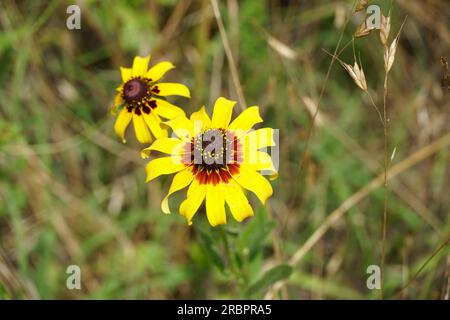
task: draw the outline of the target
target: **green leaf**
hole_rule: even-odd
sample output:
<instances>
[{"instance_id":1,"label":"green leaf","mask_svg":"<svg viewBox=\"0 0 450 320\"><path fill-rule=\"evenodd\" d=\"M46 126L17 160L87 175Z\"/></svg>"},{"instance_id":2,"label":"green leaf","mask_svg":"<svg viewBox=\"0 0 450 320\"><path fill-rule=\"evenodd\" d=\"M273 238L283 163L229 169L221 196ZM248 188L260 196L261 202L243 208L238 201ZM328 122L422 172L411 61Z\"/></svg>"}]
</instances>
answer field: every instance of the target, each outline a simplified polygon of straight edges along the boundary
<instances>
[{"instance_id":1,"label":"green leaf","mask_svg":"<svg viewBox=\"0 0 450 320\"><path fill-rule=\"evenodd\" d=\"M203 245L203 247L211 260L216 267L223 273L225 272L225 265L222 259L216 249L214 248L213 241L210 236L201 230L199 230L200 237L202 241Z\"/></svg>"},{"instance_id":2,"label":"green leaf","mask_svg":"<svg viewBox=\"0 0 450 320\"><path fill-rule=\"evenodd\" d=\"M242 232L239 238L239 246L240 252L248 252L248 256L251 261L264 245L264 241L270 233L275 224L273 221L268 221L266 209L263 206L255 215L255 217L250 221L246 227Z\"/></svg>"},{"instance_id":3,"label":"green leaf","mask_svg":"<svg viewBox=\"0 0 450 320\"><path fill-rule=\"evenodd\" d=\"M289 278L292 273L292 267L288 265L279 265L269 270L258 280L252 285L248 288L247 293L248 296L252 296L258 293L267 288L278 281L283 280Z\"/></svg>"}]
</instances>

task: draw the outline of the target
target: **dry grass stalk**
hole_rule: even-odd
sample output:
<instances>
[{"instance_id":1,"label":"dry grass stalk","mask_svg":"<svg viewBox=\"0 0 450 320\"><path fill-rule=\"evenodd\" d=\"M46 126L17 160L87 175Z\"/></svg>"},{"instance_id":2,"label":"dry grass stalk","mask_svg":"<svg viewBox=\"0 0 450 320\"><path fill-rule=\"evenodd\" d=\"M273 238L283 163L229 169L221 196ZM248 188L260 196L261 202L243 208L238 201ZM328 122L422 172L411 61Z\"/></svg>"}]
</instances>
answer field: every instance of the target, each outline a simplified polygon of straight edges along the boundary
<instances>
[{"instance_id":1,"label":"dry grass stalk","mask_svg":"<svg viewBox=\"0 0 450 320\"><path fill-rule=\"evenodd\" d=\"M349 210L364 199L373 191L380 187L384 184L384 173L381 173L371 181L353 194L348 198L337 208L331 213L327 215L327 217L322 223L299 249L294 253L289 261L290 266L295 267L303 258L322 238L343 216ZM409 156L391 167L387 176L390 181L402 173L438 152L450 146L450 132L413 153ZM280 281L267 291L264 299L269 299L274 297L274 293L279 289L284 282Z\"/></svg>"},{"instance_id":2,"label":"dry grass stalk","mask_svg":"<svg viewBox=\"0 0 450 320\"><path fill-rule=\"evenodd\" d=\"M289 60L294 60L298 59L298 55L297 52L279 40L269 34L267 34L267 41L270 47L272 48L283 57Z\"/></svg>"},{"instance_id":3,"label":"dry grass stalk","mask_svg":"<svg viewBox=\"0 0 450 320\"><path fill-rule=\"evenodd\" d=\"M237 96L238 96L239 106L241 110L245 110L247 108L247 104L244 96L241 84L239 78L239 74L238 70L228 39L225 29L217 0L211 0L211 4L214 16L216 20L217 24L223 44L227 59L229 64L231 76L235 87Z\"/></svg>"},{"instance_id":4,"label":"dry grass stalk","mask_svg":"<svg viewBox=\"0 0 450 320\"><path fill-rule=\"evenodd\" d=\"M370 0L359 0L356 6L355 11L355 12L364 11L367 6Z\"/></svg>"},{"instance_id":5,"label":"dry grass stalk","mask_svg":"<svg viewBox=\"0 0 450 320\"><path fill-rule=\"evenodd\" d=\"M355 63L353 67L350 65L344 62L334 55L325 50L324 51L328 54L332 56L339 61L341 65L342 65L352 78L357 86L365 92L369 96L371 103L372 107L374 108L378 115L383 126L384 126L384 121L380 111L368 89L363 68L358 65L355 57ZM360 63L362 66L361 62Z\"/></svg>"}]
</instances>

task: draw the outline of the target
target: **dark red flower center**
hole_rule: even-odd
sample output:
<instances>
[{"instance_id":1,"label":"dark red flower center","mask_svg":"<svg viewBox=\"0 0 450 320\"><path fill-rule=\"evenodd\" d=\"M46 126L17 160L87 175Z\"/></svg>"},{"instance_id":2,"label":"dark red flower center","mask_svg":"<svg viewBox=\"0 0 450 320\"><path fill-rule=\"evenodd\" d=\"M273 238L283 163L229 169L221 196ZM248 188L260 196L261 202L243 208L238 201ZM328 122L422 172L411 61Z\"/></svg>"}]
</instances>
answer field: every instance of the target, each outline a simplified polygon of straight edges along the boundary
<instances>
[{"instance_id":1,"label":"dark red flower center","mask_svg":"<svg viewBox=\"0 0 450 320\"><path fill-rule=\"evenodd\" d=\"M152 84L151 79L137 77L132 79L131 79L124 84L122 88L122 96L125 101L127 110L130 112L134 111L135 114L140 115L143 113L149 114L151 110L157 108L157 101L152 98L152 93L157 93L154 89L158 87Z\"/></svg>"},{"instance_id":2,"label":"dark red flower center","mask_svg":"<svg viewBox=\"0 0 450 320\"><path fill-rule=\"evenodd\" d=\"M147 94L148 88L147 84L142 80L142 79L138 78L137 78L127 81L123 87L123 91L124 99L128 102L130 102L136 100L140 100Z\"/></svg>"},{"instance_id":3,"label":"dark red flower center","mask_svg":"<svg viewBox=\"0 0 450 320\"><path fill-rule=\"evenodd\" d=\"M227 183L231 177L239 172L239 163L241 160L240 150L241 146L234 134L223 129L209 129L191 139L191 144L187 144L183 161L187 165L193 167L193 173L201 184L211 183L215 185L221 182Z\"/></svg>"}]
</instances>

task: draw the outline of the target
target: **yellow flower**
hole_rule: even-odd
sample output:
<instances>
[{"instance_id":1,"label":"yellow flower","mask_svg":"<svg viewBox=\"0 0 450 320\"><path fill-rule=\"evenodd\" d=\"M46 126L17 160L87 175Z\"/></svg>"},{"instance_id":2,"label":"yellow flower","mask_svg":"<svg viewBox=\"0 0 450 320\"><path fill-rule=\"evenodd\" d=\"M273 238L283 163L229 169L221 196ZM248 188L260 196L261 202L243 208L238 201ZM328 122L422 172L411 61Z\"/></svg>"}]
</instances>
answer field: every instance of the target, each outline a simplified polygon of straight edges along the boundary
<instances>
[{"instance_id":1,"label":"yellow flower","mask_svg":"<svg viewBox=\"0 0 450 320\"><path fill-rule=\"evenodd\" d=\"M172 182L168 193L161 203L161 208L164 213L170 213L168 201L169 196L175 192L189 186L186 199L181 203L179 211L187 220L188 224L192 224L192 218L205 200L207 219L212 226L226 223L225 203L227 204L233 217L239 222L253 215L253 210L248 201L243 189L249 190L255 194L263 204L271 196L273 191L270 183L258 171L269 172L273 177L277 174L269 154L258 149L276 145L273 138L274 129L266 128L250 131L255 124L263 121L259 114L259 107L255 106L249 108L244 111L230 123L235 102L221 97L216 101L211 119L206 112L204 107L191 115L190 119L181 116L165 122L173 130L175 137L167 137L159 138L149 147L143 150L141 154L144 158L149 156L151 151L159 151L170 155L152 160L146 165L147 183L160 175L176 173Z\"/></svg>"},{"instance_id":2,"label":"yellow flower","mask_svg":"<svg viewBox=\"0 0 450 320\"><path fill-rule=\"evenodd\" d=\"M115 124L115 132L121 138L123 143L127 142L124 137L125 131L132 119L137 140L141 143L148 143L152 142L152 135L157 138L162 137L167 137L167 129L161 125L161 121L160 117L171 119L184 114L184 111L178 107L171 104L162 98L166 96L177 95L190 98L190 94L189 90L185 85L177 83L157 83L158 80L163 77L166 72L174 68L173 64L169 62L161 62L147 70L150 58L150 56L144 57L137 56L134 59L132 68L121 67L122 84L117 89L117 93L112 111L114 115L120 107L122 108L117 117Z\"/></svg>"}]
</instances>

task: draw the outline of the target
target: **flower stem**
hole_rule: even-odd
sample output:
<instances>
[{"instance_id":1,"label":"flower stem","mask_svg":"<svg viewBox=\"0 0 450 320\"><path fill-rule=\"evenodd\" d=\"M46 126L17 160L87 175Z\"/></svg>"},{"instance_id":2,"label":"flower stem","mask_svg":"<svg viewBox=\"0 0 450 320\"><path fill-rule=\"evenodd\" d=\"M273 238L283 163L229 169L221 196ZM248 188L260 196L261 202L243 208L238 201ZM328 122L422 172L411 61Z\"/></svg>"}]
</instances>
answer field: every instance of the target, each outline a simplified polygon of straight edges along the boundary
<instances>
[{"instance_id":1,"label":"flower stem","mask_svg":"<svg viewBox=\"0 0 450 320\"><path fill-rule=\"evenodd\" d=\"M241 275L239 271L235 266L233 262L233 258L231 252L227 233L223 227L219 227L219 229L224 245L224 249L227 260L227 266L228 266L230 270L236 278L238 282L241 277Z\"/></svg>"}]
</instances>

